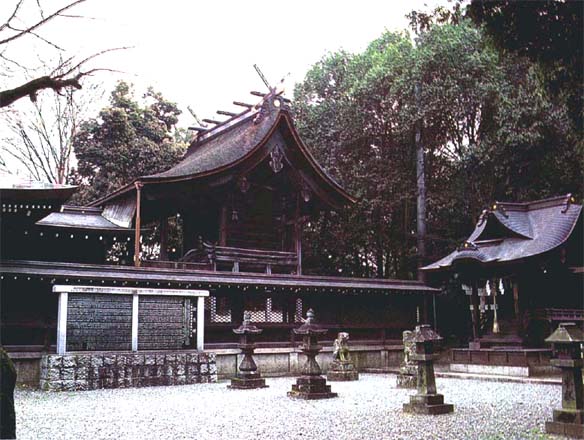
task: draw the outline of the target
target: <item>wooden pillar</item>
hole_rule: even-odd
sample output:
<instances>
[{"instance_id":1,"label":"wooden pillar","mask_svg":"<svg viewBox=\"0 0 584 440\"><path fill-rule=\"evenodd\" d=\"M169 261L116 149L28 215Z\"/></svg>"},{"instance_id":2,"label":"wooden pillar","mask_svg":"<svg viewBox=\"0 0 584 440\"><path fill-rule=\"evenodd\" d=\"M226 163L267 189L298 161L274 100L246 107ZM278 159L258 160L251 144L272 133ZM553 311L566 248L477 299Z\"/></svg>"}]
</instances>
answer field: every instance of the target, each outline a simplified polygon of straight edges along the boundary
<instances>
[{"instance_id":1,"label":"wooden pillar","mask_svg":"<svg viewBox=\"0 0 584 440\"><path fill-rule=\"evenodd\" d=\"M163 261L167 261L168 259L167 246L168 248L168 218L164 215L160 217L160 249L159 260Z\"/></svg>"},{"instance_id":2,"label":"wooden pillar","mask_svg":"<svg viewBox=\"0 0 584 440\"><path fill-rule=\"evenodd\" d=\"M61 291L59 294L58 307L57 337L57 354L62 355L66 354L66 339L67 321L68 299L68 292Z\"/></svg>"},{"instance_id":3,"label":"wooden pillar","mask_svg":"<svg viewBox=\"0 0 584 440\"><path fill-rule=\"evenodd\" d=\"M134 263L135 267L140 267L140 239L141 231L140 233L141 225L141 189L143 185L139 182L135 182L136 192L136 206L135 229L135 238L134 259Z\"/></svg>"},{"instance_id":4,"label":"wooden pillar","mask_svg":"<svg viewBox=\"0 0 584 440\"><path fill-rule=\"evenodd\" d=\"M226 246L227 240L227 221L228 223L227 214L228 214L226 205L221 206L220 217L220 225L219 242L220 246Z\"/></svg>"},{"instance_id":5,"label":"wooden pillar","mask_svg":"<svg viewBox=\"0 0 584 440\"><path fill-rule=\"evenodd\" d=\"M294 224L295 236L295 249L297 257L297 269L296 274L301 276L302 272L302 226L300 218L300 194L298 194L297 199L295 218Z\"/></svg>"},{"instance_id":6,"label":"wooden pillar","mask_svg":"<svg viewBox=\"0 0 584 440\"><path fill-rule=\"evenodd\" d=\"M518 334L522 339L524 336L525 330L523 327L523 322L519 298L519 285L518 280L513 280L512 285L513 294L514 310L515 318L517 325L517 330Z\"/></svg>"},{"instance_id":7,"label":"wooden pillar","mask_svg":"<svg viewBox=\"0 0 584 440\"><path fill-rule=\"evenodd\" d=\"M472 284L472 288L470 300L470 304L472 323L473 340L476 341L478 340L480 335L479 332L479 309L478 286L478 282L474 281Z\"/></svg>"}]
</instances>

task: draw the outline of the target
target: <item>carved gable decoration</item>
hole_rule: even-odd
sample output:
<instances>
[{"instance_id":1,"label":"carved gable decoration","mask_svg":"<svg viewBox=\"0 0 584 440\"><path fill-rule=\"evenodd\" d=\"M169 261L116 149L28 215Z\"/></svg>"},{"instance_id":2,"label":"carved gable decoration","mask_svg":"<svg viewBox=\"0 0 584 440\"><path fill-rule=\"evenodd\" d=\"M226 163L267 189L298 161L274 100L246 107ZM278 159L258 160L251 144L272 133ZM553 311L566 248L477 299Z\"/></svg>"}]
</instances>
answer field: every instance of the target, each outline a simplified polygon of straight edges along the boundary
<instances>
[{"instance_id":1,"label":"carved gable decoration","mask_svg":"<svg viewBox=\"0 0 584 440\"><path fill-rule=\"evenodd\" d=\"M272 170L276 173L280 172L283 168L283 162L284 154L281 148L282 147L276 146L270 153L270 160L269 164Z\"/></svg>"}]
</instances>

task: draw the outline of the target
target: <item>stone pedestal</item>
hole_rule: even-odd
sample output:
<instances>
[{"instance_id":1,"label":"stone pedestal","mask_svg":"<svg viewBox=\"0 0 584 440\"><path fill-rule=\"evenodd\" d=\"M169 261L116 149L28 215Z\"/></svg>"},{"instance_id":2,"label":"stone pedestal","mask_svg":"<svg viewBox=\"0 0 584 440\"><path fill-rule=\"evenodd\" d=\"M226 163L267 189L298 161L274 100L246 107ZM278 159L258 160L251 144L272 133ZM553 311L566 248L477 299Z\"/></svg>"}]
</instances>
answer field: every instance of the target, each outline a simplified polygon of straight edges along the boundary
<instances>
[{"instance_id":1,"label":"stone pedestal","mask_svg":"<svg viewBox=\"0 0 584 440\"><path fill-rule=\"evenodd\" d=\"M240 348L244 356L238 368L238 371L235 377L231 379L231 384L227 387L234 389L248 389L263 388L267 387L265 380L257 370L257 366L253 358L253 353L255 346L252 344L240 344Z\"/></svg>"},{"instance_id":2,"label":"stone pedestal","mask_svg":"<svg viewBox=\"0 0 584 440\"><path fill-rule=\"evenodd\" d=\"M550 361L552 365L562 370L562 409L553 409L553 420L545 423L546 433L584 439L584 396L582 376L583 359L580 344L584 342L584 333L573 323L561 323L558 328L546 341L553 344L555 358Z\"/></svg>"},{"instance_id":3,"label":"stone pedestal","mask_svg":"<svg viewBox=\"0 0 584 440\"><path fill-rule=\"evenodd\" d=\"M253 358L255 346L251 340L252 335L258 334L264 331L251 324L251 313L245 311L243 322L241 326L233 330L234 333L240 335L240 342L239 347L243 353L243 358L238 368L238 371L235 377L231 379L231 383L227 388L238 389L251 389L267 387L265 380L261 375Z\"/></svg>"},{"instance_id":4,"label":"stone pedestal","mask_svg":"<svg viewBox=\"0 0 584 440\"><path fill-rule=\"evenodd\" d=\"M438 334L433 331L429 325L421 325L416 327L414 334L414 341L416 345L416 354L411 356L411 360L418 362L417 389L417 394L410 397L410 402L403 405L403 410L406 412L430 415L444 414L453 412L454 408L453 404L445 404L443 395L437 393L435 379L433 363L437 356L434 352L436 343L442 339Z\"/></svg>"},{"instance_id":5,"label":"stone pedestal","mask_svg":"<svg viewBox=\"0 0 584 440\"><path fill-rule=\"evenodd\" d=\"M269 386L265 384L265 379L261 377L260 373L254 373L256 374L243 375L239 375L231 379L231 383L227 388L236 389L248 389L265 388Z\"/></svg>"},{"instance_id":6,"label":"stone pedestal","mask_svg":"<svg viewBox=\"0 0 584 440\"><path fill-rule=\"evenodd\" d=\"M295 334L302 335L304 340L301 349L306 356L306 361L302 369L302 376L298 378L296 384L292 384L292 390L287 393L289 397L308 400L321 399L337 397L337 393L331 392L331 386L326 384L326 379L321 376L321 369L316 360L316 356L320 351L322 347L318 344L317 338L319 334L326 333L327 330L322 328L315 323L314 314L313 310L309 309L307 313L307 318L302 326L293 330Z\"/></svg>"},{"instance_id":7,"label":"stone pedestal","mask_svg":"<svg viewBox=\"0 0 584 440\"><path fill-rule=\"evenodd\" d=\"M352 362L348 360L346 361L335 360L332 363L327 373L327 377L328 381L354 381L359 379L359 374Z\"/></svg>"},{"instance_id":8,"label":"stone pedestal","mask_svg":"<svg viewBox=\"0 0 584 440\"><path fill-rule=\"evenodd\" d=\"M396 384L397 388L415 389L417 385L417 376L418 372L417 363L410 357L416 353L416 347L414 339L414 332L410 331L404 331L403 334L404 356L403 362L401 363L399 372L396 379Z\"/></svg>"},{"instance_id":9,"label":"stone pedestal","mask_svg":"<svg viewBox=\"0 0 584 440\"><path fill-rule=\"evenodd\" d=\"M350 352L348 343L349 339L349 333L345 332L340 332L334 342L333 349L333 361L327 373L327 379L330 381L353 381L358 380L359 375L350 357Z\"/></svg>"}]
</instances>

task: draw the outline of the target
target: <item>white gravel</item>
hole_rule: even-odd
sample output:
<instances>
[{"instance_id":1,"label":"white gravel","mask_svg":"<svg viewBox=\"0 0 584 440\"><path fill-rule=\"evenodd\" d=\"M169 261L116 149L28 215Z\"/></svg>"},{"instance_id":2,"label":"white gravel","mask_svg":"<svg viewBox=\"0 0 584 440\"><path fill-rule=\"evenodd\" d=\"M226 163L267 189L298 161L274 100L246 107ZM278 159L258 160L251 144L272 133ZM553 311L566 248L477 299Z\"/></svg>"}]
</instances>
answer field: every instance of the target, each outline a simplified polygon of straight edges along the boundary
<instances>
[{"instance_id":1,"label":"white gravel","mask_svg":"<svg viewBox=\"0 0 584 440\"><path fill-rule=\"evenodd\" d=\"M339 394L339 398L315 401L294 400L285 396L295 378L267 378L269 388L254 390L228 390L226 382L182 386L52 393L19 389L16 393L17 433L19 439L242 439L303 439L367 440L372 439L457 439L468 440L537 439L556 438L542 434L545 420L551 419L552 409L561 406L561 388L556 385L540 385L437 378L438 390L445 395L445 402L455 404L454 414L434 416L410 415L402 412L402 406L414 391L395 388L395 375L380 375L362 374L358 382L332 382L332 389Z\"/></svg>"}]
</instances>

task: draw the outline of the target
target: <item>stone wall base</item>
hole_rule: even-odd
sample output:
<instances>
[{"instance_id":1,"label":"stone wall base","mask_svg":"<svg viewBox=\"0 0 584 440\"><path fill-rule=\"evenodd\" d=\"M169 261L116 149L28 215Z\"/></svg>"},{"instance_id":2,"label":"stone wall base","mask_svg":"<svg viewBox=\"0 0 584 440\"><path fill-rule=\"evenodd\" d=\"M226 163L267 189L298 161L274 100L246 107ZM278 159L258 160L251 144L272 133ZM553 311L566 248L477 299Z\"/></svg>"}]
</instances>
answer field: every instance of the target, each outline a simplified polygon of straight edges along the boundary
<instances>
[{"instance_id":1,"label":"stone wall base","mask_svg":"<svg viewBox=\"0 0 584 440\"><path fill-rule=\"evenodd\" d=\"M91 390L95 389L177 385L217 382L217 367L214 353L188 352L141 352L137 353L127 352L106 352L74 353L63 355L48 354L42 356L40 372L40 389L48 391Z\"/></svg>"},{"instance_id":2,"label":"stone wall base","mask_svg":"<svg viewBox=\"0 0 584 440\"><path fill-rule=\"evenodd\" d=\"M556 372L552 366L515 366L495 365L463 364L451 363L449 369L452 372L474 374L499 375L517 377L529 377L548 374L553 374Z\"/></svg>"},{"instance_id":3,"label":"stone wall base","mask_svg":"<svg viewBox=\"0 0 584 440\"><path fill-rule=\"evenodd\" d=\"M295 376L301 374L306 357L301 353L299 348L256 348L253 356L262 377ZM403 347L399 345L363 345L355 344L350 346L350 358L356 371L363 371L367 369L375 369L398 368L403 356ZM237 374L237 367L243 358L239 349L224 349L218 348L213 350L216 354L219 379L231 378ZM324 374L329 371L334 360L332 346L325 346L317 356L316 359Z\"/></svg>"}]
</instances>

